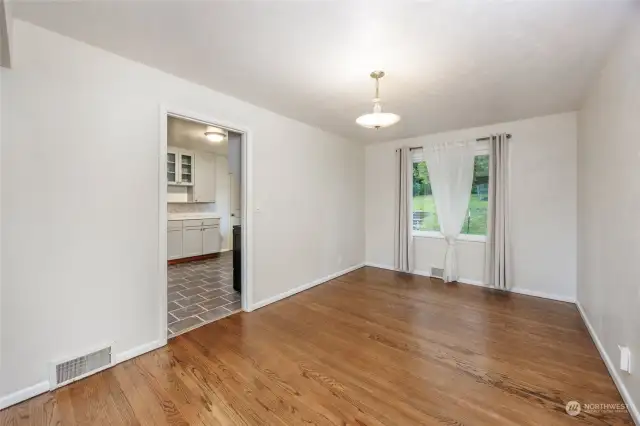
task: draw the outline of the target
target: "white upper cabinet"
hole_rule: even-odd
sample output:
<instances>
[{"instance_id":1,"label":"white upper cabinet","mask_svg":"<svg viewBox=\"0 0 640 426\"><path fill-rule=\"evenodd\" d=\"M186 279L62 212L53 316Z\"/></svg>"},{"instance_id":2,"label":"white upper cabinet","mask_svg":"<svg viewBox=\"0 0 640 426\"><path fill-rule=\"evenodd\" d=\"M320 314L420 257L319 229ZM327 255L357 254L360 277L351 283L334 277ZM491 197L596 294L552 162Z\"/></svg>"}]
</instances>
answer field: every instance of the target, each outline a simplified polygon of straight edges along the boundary
<instances>
[{"instance_id":1,"label":"white upper cabinet","mask_svg":"<svg viewBox=\"0 0 640 426\"><path fill-rule=\"evenodd\" d=\"M169 185L176 185L193 186L194 182L195 168L194 154L188 151L179 150L172 147L168 147L167 158L167 180Z\"/></svg>"},{"instance_id":2,"label":"white upper cabinet","mask_svg":"<svg viewBox=\"0 0 640 426\"><path fill-rule=\"evenodd\" d=\"M167 178L168 184L176 184L178 180L176 163L178 162L178 154L174 152L168 152L167 157Z\"/></svg>"},{"instance_id":3,"label":"white upper cabinet","mask_svg":"<svg viewBox=\"0 0 640 426\"><path fill-rule=\"evenodd\" d=\"M195 175L193 193L193 201L197 203L211 203L215 202L216 194L216 158L213 154L201 152L197 152L195 155L195 165L197 169L197 173Z\"/></svg>"},{"instance_id":4,"label":"white upper cabinet","mask_svg":"<svg viewBox=\"0 0 640 426\"><path fill-rule=\"evenodd\" d=\"M181 152L180 155L181 163L180 161L181 167L180 175L181 179L181 184L186 185L193 185L194 179L194 157L192 153Z\"/></svg>"}]
</instances>

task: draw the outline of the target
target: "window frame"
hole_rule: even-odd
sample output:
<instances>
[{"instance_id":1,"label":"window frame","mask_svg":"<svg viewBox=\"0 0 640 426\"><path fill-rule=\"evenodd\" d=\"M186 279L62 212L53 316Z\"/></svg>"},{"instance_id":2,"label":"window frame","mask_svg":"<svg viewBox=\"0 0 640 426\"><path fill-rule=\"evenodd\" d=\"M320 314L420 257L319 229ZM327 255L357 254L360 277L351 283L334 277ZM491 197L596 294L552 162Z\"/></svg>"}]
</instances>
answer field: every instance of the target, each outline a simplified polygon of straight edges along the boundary
<instances>
[{"instance_id":1,"label":"window frame","mask_svg":"<svg viewBox=\"0 0 640 426\"><path fill-rule=\"evenodd\" d=\"M415 238L422 238L443 239L445 238L440 231L418 231L412 229L412 236ZM461 233L456 240L460 241L473 242L486 243L486 235L465 234ZM486 155L490 155L490 152L488 142L478 142L476 149L474 157ZM413 215L413 208L412 213Z\"/></svg>"}]
</instances>

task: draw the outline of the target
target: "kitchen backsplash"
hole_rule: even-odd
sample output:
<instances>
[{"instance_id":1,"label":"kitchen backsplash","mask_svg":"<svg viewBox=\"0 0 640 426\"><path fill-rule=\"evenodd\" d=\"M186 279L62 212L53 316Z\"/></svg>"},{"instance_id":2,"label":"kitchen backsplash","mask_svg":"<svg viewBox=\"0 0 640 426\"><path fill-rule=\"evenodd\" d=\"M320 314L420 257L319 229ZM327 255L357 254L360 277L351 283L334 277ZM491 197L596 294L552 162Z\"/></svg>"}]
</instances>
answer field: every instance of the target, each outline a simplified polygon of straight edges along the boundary
<instances>
[{"instance_id":1,"label":"kitchen backsplash","mask_svg":"<svg viewBox=\"0 0 640 426\"><path fill-rule=\"evenodd\" d=\"M167 213L201 213L216 212L216 207L215 203L167 203Z\"/></svg>"}]
</instances>

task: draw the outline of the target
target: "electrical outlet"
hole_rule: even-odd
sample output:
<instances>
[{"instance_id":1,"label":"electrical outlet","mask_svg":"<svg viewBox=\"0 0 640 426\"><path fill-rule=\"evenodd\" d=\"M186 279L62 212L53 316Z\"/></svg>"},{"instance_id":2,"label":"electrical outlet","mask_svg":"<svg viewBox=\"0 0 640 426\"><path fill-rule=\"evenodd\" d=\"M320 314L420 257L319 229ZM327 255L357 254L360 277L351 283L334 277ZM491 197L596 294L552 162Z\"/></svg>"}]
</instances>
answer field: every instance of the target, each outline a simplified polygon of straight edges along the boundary
<instances>
[{"instance_id":1,"label":"electrical outlet","mask_svg":"<svg viewBox=\"0 0 640 426\"><path fill-rule=\"evenodd\" d=\"M627 373L631 373L631 353L629 348L625 346L618 346L620 350L620 369L627 372Z\"/></svg>"}]
</instances>

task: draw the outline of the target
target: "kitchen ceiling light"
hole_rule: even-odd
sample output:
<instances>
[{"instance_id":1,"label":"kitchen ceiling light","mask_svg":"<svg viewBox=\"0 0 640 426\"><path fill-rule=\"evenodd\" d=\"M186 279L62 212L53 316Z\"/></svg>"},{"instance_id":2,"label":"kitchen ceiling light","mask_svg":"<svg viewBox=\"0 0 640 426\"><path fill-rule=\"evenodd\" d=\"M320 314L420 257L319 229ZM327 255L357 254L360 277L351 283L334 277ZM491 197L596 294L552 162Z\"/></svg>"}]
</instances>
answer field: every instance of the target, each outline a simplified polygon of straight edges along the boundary
<instances>
[{"instance_id":1,"label":"kitchen ceiling light","mask_svg":"<svg viewBox=\"0 0 640 426\"><path fill-rule=\"evenodd\" d=\"M217 143L223 142L227 138L227 134L224 130L215 128L208 129L204 134L208 140L212 142Z\"/></svg>"},{"instance_id":2,"label":"kitchen ceiling light","mask_svg":"<svg viewBox=\"0 0 640 426\"><path fill-rule=\"evenodd\" d=\"M384 78L385 72L383 71L374 71L369 75L376 81L375 85L376 89L375 96L373 100L374 105L373 108L373 113L363 115L357 118L356 123L364 127L378 129L382 127L388 127L393 125L400 121L400 116L392 113L386 113L382 111L382 107L380 103L381 100L379 96L379 79Z\"/></svg>"}]
</instances>

